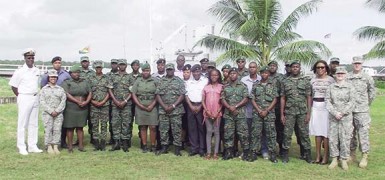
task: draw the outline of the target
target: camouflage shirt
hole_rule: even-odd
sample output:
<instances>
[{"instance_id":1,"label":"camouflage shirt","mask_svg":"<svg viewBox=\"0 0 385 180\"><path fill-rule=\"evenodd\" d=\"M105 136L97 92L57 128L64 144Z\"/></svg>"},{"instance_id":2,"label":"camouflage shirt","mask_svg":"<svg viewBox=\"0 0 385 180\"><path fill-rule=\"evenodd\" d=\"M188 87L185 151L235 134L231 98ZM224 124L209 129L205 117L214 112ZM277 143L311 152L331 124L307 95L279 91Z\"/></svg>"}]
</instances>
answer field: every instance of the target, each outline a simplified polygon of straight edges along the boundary
<instances>
[{"instance_id":1,"label":"camouflage shirt","mask_svg":"<svg viewBox=\"0 0 385 180\"><path fill-rule=\"evenodd\" d=\"M222 92L221 93L221 99L225 100L230 106L234 106L240 102L245 98L248 98L249 96L248 90L246 85L241 82L239 80L235 82L235 85L229 84L224 85L224 88ZM243 106L237 108L238 112L239 112L236 118L246 118L245 106ZM224 118L232 118L233 116L229 110L230 109L225 108L224 114Z\"/></svg>"},{"instance_id":2,"label":"camouflage shirt","mask_svg":"<svg viewBox=\"0 0 385 180\"><path fill-rule=\"evenodd\" d=\"M263 109L265 109L269 107L274 99L275 98L279 96L277 89L276 82L276 81L269 78L266 83L259 82L253 85L251 93L251 97L257 104L257 105ZM271 110L274 111L274 108ZM256 112L255 108L254 111Z\"/></svg>"},{"instance_id":3,"label":"camouflage shirt","mask_svg":"<svg viewBox=\"0 0 385 180\"><path fill-rule=\"evenodd\" d=\"M108 93L108 86L109 80L107 76L108 75L104 75L98 76L96 74L93 76L91 76L89 80L91 88L92 96L92 100L94 100L100 102L104 100ZM107 106L109 105L109 101L108 101L102 106Z\"/></svg>"},{"instance_id":4,"label":"camouflage shirt","mask_svg":"<svg viewBox=\"0 0 385 180\"><path fill-rule=\"evenodd\" d=\"M291 76L290 76L286 78L285 78L281 84L281 96L285 96L286 98L285 113L288 114L306 114L308 109L307 108L307 96L311 96L311 87L310 82L306 77L302 76L295 78Z\"/></svg>"},{"instance_id":5,"label":"camouflage shirt","mask_svg":"<svg viewBox=\"0 0 385 180\"><path fill-rule=\"evenodd\" d=\"M121 101L126 100L130 92L130 85L132 84L132 80L129 75L129 74L125 72L122 74L117 73L115 74L111 74L111 76L109 80L108 87L109 88L113 90L113 94L117 100ZM132 103L131 98L127 103L127 105L132 105Z\"/></svg>"},{"instance_id":6,"label":"camouflage shirt","mask_svg":"<svg viewBox=\"0 0 385 180\"><path fill-rule=\"evenodd\" d=\"M155 94L161 95L160 96L164 104L169 105L171 105L176 102L179 97L180 96L186 94L185 85L183 80L176 76L171 77L173 78L168 78L165 76L159 80L159 84L155 92ZM181 114L185 113L184 106L183 108L183 103L180 103L171 113L171 115ZM160 106L159 110L159 114L166 114L165 110Z\"/></svg>"},{"instance_id":7,"label":"camouflage shirt","mask_svg":"<svg viewBox=\"0 0 385 180\"><path fill-rule=\"evenodd\" d=\"M340 84L334 83L328 87L328 88L325 95L326 107L330 114L334 116L338 113L342 113L344 115L351 113L355 105L356 97L356 93L354 88L352 84L347 82L344 82Z\"/></svg>"},{"instance_id":8,"label":"camouflage shirt","mask_svg":"<svg viewBox=\"0 0 385 180\"><path fill-rule=\"evenodd\" d=\"M66 104L66 93L63 88L57 85L53 86L47 85L45 85L41 90L39 94L40 106L43 111L49 114L50 114L54 111L58 113L62 113L64 109Z\"/></svg>"},{"instance_id":9,"label":"camouflage shirt","mask_svg":"<svg viewBox=\"0 0 385 180\"><path fill-rule=\"evenodd\" d=\"M353 112L368 112L370 104L372 103L375 97L375 89L374 82L373 78L365 73L361 72L357 74L351 73L348 74L347 79L355 88L357 94L355 110L354 108Z\"/></svg>"},{"instance_id":10,"label":"camouflage shirt","mask_svg":"<svg viewBox=\"0 0 385 180\"><path fill-rule=\"evenodd\" d=\"M237 70L238 76L238 79L242 79L244 77L249 75L249 72L247 68L243 68L242 72L241 70L240 72L238 68Z\"/></svg>"},{"instance_id":11,"label":"camouflage shirt","mask_svg":"<svg viewBox=\"0 0 385 180\"><path fill-rule=\"evenodd\" d=\"M95 75L96 74L94 70L88 69L90 70L86 70L82 69L80 72L80 78L84 79L88 81L90 77Z\"/></svg>"}]
</instances>

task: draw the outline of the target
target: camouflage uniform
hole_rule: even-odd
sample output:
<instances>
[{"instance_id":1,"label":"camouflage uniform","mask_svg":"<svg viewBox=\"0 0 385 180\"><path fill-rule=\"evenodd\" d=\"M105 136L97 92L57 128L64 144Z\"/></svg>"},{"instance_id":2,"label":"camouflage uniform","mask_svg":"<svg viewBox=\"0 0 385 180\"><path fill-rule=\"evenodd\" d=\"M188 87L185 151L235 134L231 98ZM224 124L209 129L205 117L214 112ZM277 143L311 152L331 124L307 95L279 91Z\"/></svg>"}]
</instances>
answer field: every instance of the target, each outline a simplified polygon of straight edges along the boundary
<instances>
[{"instance_id":1,"label":"camouflage uniform","mask_svg":"<svg viewBox=\"0 0 385 180\"><path fill-rule=\"evenodd\" d=\"M284 127L281 121L280 110L280 97L277 98L277 102L275 106L275 117L276 135L276 141L279 145L280 149L282 148L283 139L283 135ZM269 78L273 81L275 81L278 94L278 96L281 94L281 84L285 78L286 77L282 74L280 73L276 73L269 76Z\"/></svg>"},{"instance_id":2,"label":"camouflage uniform","mask_svg":"<svg viewBox=\"0 0 385 180\"><path fill-rule=\"evenodd\" d=\"M52 87L49 85L45 85L42 89L39 96L40 102L40 106L42 110L42 119L44 123L45 131L45 145L50 145L48 144L56 145L60 144L62 124L63 122L63 111L65 107L66 103L66 94L63 88L57 85ZM57 117L52 117L51 114L54 111L58 113Z\"/></svg>"},{"instance_id":3,"label":"camouflage uniform","mask_svg":"<svg viewBox=\"0 0 385 180\"><path fill-rule=\"evenodd\" d=\"M90 77L95 75L95 71L90 69L87 70L81 69L80 74L80 78L85 80L89 82ZM90 114L89 114L87 119L88 125L88 133L89 133L91 137L91 142L93 138L92 129L92 123L90 118ZM90 107L90 105L87 106Z\"/></svg>"},{"instance_id":4,"label":"camouflage uniform","mask_svg":"<svg viewBox=\"0 0 385 180\"><path fill-rule=\"evenodd\" d=\"M132 114L131 110L132 102L130 98L127 103L122 110L113 103L112 104L112 119L113 139L116 140L130 140L132 135L131 129L132 119ZM132 83L132 79L130 77L128 73L124 72L124 74L117 73L112 75L109 83L108 88L112 89L114 95L116 99L120 101L124 101L127 97L130 92L129 88Z\"/></svg>"},{"instance_id":5,"label":"camouflage uniform","mask_svg":"<svg viewBox=\"0 0 385 180\"><path fill-rule=\"evenodd\" d=\"M353 129L352 118L352 109L354 108L355 94L354 88L351 84L347 82L343 82L342 84L335 83L329 86L328 90L327 90L325 99L326 101L326 107L329 112L329 134L328 132L330 151L330 157L339 157L343 159L347 159L350 155L350 147L349 147ZM337 113L342 113L343 115L342 119L338 120L335 117Z\"/></svg>"},{"instance_id":6,"label":"camouflage uniform","mask_svg":"<svg viewBox=\"0 0 385 180\"><path fill-rule=\"evenodd\" d=\"M275 109L273 108L268 114L265 118L261 118L258 114L254 108L252 128L253 130L251 133L251 150L255 151L259 150L261 146L262 130L264 129L266 134L267 140L267 145L269 152L275 151L276 143L275 114ZM266 109L270 106L274 99L278 97L277 86L275 80L270 79L265 83L258 82L257 84L254 84L251 92L251 96L252 100L256 102L258 106L262 109Z\"/></svg>"},{"instance_id":7,"label":"camouflage uniform","mask_svg":"<svg viewBox=\"0 0 385 180\"><path fill-rule=\"evenodd\" d=\"M161 145L167 146L169 142L169 129L171 125L171 129L174 141L173 144L178 147L182 146L181 138L182 120L181 118L183 113L186 113L183 107L183 103L179 103L175 108L170 114L166 114L166 113L162 106L159 106L159 128L161 141ZM159 81L159 85L154 94L160 95L161 98L165 105L171 105L176 102L178 98L186 93L184 82L183 80L176 76L173 76L171 79L166 77L161 78Z\"/></svg>"},{"instance_id":8,"label":"camouflage uniform","mask_svg":"<svg viewBox=\"0 0 385 180\"><path fill-rule=\"evenodd\" d=\"M375 97L375 89L374 82L372 77L362 72L357 74L349 73L347 79L355 88L357 93L356 104L355 108L353 110L353 124L354 126L353 135L350 147L351 151L355 151L357 147L356 133L358 133L360 144L360 148L363 153L368 153L370 149L369 138L369 132L371 120L369 112L369 106L373 101Z\"/></svg>"},{"instance_id":9,"label":"camouflage uniform","mask_svg":"<svg viewBox=\"0 0 385 180\"><path fill-rule=\"evenodd\" d=\"M106 140L107 136L107 126L109 110L109 101L108 101L101 107L96 107L92 105L91 106L90 110L91 110L90 114L92 126L96 128L92 128L92 132L94 140L95 139L102 140ZM98 76L94 75L89 78L89 81L91 86L92 96L92 100L100 102L104 100L108 93L108 87L109 80L107 76L105 75ZM100 126L100 132L99 129L99 124Z\"/></svg>"},{"instance_id":10,"label":"camouflage uniform","mask_svg":"<svg viewBox=\"0 0 385 180\"><path fill-rule=\"evenodd\" d=\"M291 144L291 140L295 124L297 123L299 130L299 134L302 145L305 151L308 150L309 152L311 148L311 144L309 136L309 126L305 123L306 115L308 110L307 103L307 96L311 96L311 88L310 81L304 77L300 77L296 78L290 76L285 78L281 84L281 95L286 97L285 111L286 120L284 128L283 149L288 150Z\"/></svg>"},{"instance_id":11,"label":"camouflage uniform","mask_svg":"<svg viewBox=\"0 0 385 180\"><path fill-rule=\"evenodd\" d=\"M108 119L109 125L109 129L111 141L110 142L112 145L113 141L113 137L112 122L111 123L112 119L112 112L113 102L111 98L109 100L109 121ZM110 71L111 72L106 73L107 79L108 77L108 82L110 82L112 77L120 72L116 71L118 72L114 72Z\"/></svg>"},{"instance_id":12,"label":"camouflage uniform","mask_svg":"<svg viewBox=\"0 0 385 180\"><path fill-rule=\"evenodd\" d=\"M246 76L249 76L249 72L247 68L243 68L242 72L241 70L240 72L237 68L238 78L239 79L241 79Z\"/></svg>"},{"instance_id":13,"label":"camouflage uniform","mask_svg":"<svg viewBox=\"0 0 385 180\"><path fill-rule=\"evenodd\" d=\"M246 117L245 112L245 106L236 108L240 112L236 115L233 115L226 107L223 115L224 119L224 145L225 149L234 147L234 141L235 133L237 134L241 142L242 148L244 151L249 149L248 133L248 129ZM234 106L245 98L249 98L247 86L238 80L233 87L231 84L224 85L224 89L221 93L221 99L226 101L230 106Z\"/></svg>"}]
</instances>

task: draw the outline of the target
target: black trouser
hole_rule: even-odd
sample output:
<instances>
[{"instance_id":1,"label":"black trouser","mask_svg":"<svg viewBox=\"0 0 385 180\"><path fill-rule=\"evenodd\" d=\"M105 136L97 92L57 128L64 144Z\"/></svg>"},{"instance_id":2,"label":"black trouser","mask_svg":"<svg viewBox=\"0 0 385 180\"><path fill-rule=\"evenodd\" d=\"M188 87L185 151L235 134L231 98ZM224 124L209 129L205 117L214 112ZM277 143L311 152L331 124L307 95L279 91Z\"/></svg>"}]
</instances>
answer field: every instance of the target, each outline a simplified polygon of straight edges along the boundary
<instances>
[{"instance_id":1,"label":"black trouser","mask_svg":"<svg viewBox=\"0 0 385 180\"><path fill-rule=\"evenodd\" d=\"M109 124L109 129L110 135L110 139L113 139L112 122L111 124L112 116L112 104L113 102L111 98L109 101L110 102L109 107L109 122L108 120Z\"/></svg>"},{"instance_id":2,"label":"black trouser","mask_svg":"<svg viewBox=\"0 0 385 180\"><path fill-rule=\"evenodd\" d=\"M188 129L189 133L188 135L190 143L191 143L191 147L190 151L194 152L205 153L206 151L205 134L203 122L203 108L197 113L196 114L189 108L187 108L188 125ZM199 105L202 103L193 103L193 105Z\"/></svg>"}]
</instances>

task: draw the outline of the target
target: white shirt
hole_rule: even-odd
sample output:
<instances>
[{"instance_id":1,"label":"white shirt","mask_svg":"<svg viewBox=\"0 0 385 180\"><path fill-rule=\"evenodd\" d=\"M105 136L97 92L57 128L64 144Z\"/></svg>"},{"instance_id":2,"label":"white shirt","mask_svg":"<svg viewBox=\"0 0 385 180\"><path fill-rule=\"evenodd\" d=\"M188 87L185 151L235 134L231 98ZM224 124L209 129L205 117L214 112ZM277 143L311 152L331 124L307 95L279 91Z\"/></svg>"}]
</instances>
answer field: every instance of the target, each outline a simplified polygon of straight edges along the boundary
<instances>
[{"instance_id":1,"label":"white shirt","mask_svg":"<svg viewBox=\"0 0 385 180\"><path fill-rule=\"evenodd\" d=\"M35 67L29 68L25 63L22 68L16 70L13 75L10 81L9 80L9 85L18 88L18 93L21 94L34 94L38 93L39 87L38 88L40 76L40 70Z\"/></svg>"},{"instance_id":2,"label":"white shirt","mask_svg":"<svg viewBox=\"0 0 385 180\"><path fill-rule=\"evenodd\" d=\"M186 82L186 89L187 93L186 94L190 100L191 102L198 103L202 102L202 95L204 87L208 84L208 79L202 76L201 76L199 80L191 79Z\"/></svg>"},{"instance_id":3,"label":"white shirt","mask_svg":"<svg viewBox=\"0 0 385 180\"><path fill-rule=\"evenodd\" d=\"M261 80L261 75L260 77L257 73L257 77L256 80L252 80L250 77L250 75L246 76L241 79L241 83L242 82L247 86L249 94L250 96L253 84L255 84ZM249 100L247 104L246 105L246 118L252 118L253 108L251 101Z\"/></svg>"}]
</instances>

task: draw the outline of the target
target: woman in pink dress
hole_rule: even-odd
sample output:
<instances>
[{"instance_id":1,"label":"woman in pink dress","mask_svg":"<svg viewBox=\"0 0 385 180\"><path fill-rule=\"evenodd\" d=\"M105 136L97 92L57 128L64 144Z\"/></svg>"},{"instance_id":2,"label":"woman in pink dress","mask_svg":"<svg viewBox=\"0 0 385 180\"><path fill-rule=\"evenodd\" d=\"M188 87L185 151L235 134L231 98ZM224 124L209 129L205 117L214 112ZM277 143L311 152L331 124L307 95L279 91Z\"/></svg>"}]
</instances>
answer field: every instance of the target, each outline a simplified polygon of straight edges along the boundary
<instances>
[{"instance_id":1,"label":"woman in pink dress","mask_svg":"<svg viewBox=\"0 0 385 180\"><path fill-rule=\"evenodd\" d=\"M222 115L222 106L220 102L220 94L222 90L223 85L222 84L222 79L220 71L216 69L214 69L209 72L208 80L209 84L204 87L203 92L202 104L204 109L204 122L206 125L207 132L206 135L207 153L205 159L211 159L218 160L218 152L220 140L220 122ZM212 135L214 132L215 144L214 153L211 158L211 149Z\"/></svg>"}]
</instances>

